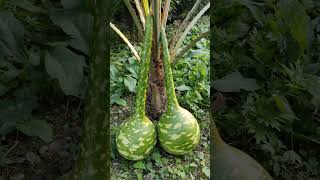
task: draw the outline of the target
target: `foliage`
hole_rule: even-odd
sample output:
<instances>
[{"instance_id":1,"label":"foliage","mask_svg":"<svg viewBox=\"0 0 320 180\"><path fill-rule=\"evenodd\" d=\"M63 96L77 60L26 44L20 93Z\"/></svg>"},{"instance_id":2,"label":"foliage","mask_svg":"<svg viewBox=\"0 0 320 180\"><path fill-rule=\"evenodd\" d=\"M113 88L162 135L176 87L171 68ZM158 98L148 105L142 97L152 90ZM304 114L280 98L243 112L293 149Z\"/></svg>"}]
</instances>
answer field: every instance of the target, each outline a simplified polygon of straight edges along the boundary
<instances>
[{"instance_id":1,"label":"foliage","mask_svg":"<svg viewBox=\"0 0 320 180\"><path fill-rule=\"evenodd\" d=\"M0 102L1 106L0 135L5 136L16 129L27 135L39 137L47 142L51 140L52 132L50 125L43 120L37 120L32 113L39 107L39 102L44 96L69 95L80 97L84 96L86 62L85 59L88 54L88 45L90 32L92 23L92 16L85 11L84 4L74 1L62 0L61 4L49 1L45 2L41 2L29 0L21 0L19 1L8 1L4 2L4 9L0 10L0 94L1 98Z\"/></svg>"},{"instance_id":2,"label":"foliage","mask_svg":"<svg viewBox=\"0 0 320 180\"><path fill-rule=\"evenodd\" d=\"M235 142L237 147L246 151L256 159L277 179L299 179L320 178L320 172L314 168L320 163L319 144L319 84L319 46L319 21L320 15L319 10L320 4L316 1L280 0L279 2L273 1L236 1L217 2L212 15L212 37L217 43L213 44L211 55L213 59L214 76L217 80L213 82L214 88L223 92L224 102L221 109L216 114L218 124L229 141ZM231 75L237 70L243 78ZM236 79L237 83L229 84ZM253 85L260 88L252 88Z\"/></svg>"},{"instance_id":3,"label":"foliage","mask_svg":"<svg viewBox=\"0 0 320 180\"><path fill-rule=\"evenodd\" d=\"M181 105L192 112L198 120L201 130L201 142L192 153L182 156L174 156L167 153L157 145L151 155L142 161L134 162L126 160L119 155L116 149L114 141L115 135L121 122L128 116L133 109L133 102L131 97L135 94L129 90L129 87L124 84L123 80L118 80L129 76L136 79L139 65L127 46L117 44L111 51L111 87L111 94L120 94L111 97L114 103L111 109L113 115L111 120L112 152L112 175L111 179L136 179L140 177L147 179L209 179L210 175L209 168L209 127L208 116L209 104L208 100L209 92L209 40L204 38L200 41L187 53L178 62L173 68L173 74L178 100ZM184 45L196 38L199 33L209 30L209 17L202 17L197 24L188 35L184 41ZM175 27L174 24L168 24L167 33L170 37ZM122 104L116 102L118 96L125 101L125 105L119 106L114 104ZM140 50L139 45L135 45L136 49Z\"/></svg>"}]
</instances>

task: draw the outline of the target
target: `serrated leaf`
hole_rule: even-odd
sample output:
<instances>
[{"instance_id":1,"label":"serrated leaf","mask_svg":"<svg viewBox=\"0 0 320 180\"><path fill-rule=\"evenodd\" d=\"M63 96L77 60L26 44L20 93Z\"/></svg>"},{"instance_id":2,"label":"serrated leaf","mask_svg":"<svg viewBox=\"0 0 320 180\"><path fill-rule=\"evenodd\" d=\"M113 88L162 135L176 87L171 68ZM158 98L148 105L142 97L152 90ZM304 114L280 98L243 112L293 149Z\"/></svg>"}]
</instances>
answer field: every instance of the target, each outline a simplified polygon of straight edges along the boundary
<instances>
[{"instance_id":1,"label":"serrated leaf","mask_svg":"<svg viewBox=\"0 0 320 180\"><path fill-rule=\"evenodd\" d=\"M78 95L80 91L80 86L83 79L83 65L84 57L76 54L64 47L59 46L46 53L45 62L45 66L48 73L52 78L55 78L59 80L59 83L62 89L65 93L67 95Z\"/></svg>"},{"instance_id":2,"label":"serrated leaf","mask_svg":"<svg viewBox=\"0 0 320 180\"><path fill-rule=\"evenodd\" d=\"M179 91L187 91L192 89L188 86L184 84L181 85L175 88Z\"/></svg>"},{"instance_id":3,"label":"serrated leaf","mask_svg":"<svg viewBox=\"0 0 320 180\"><path fill-rule=\"evenodd\" d=\"M71 40L70 45L74 48L79 50L83 52L87 55L89 55L89 43L91 38L90 37L93 25L93 18L90 14L84 13L75 13L64 11L56 11L50 13L50 18L53 22L55 24L62 28L64 32L70 36Z\"/></svg>"},{"instance_id":4,"label":"serrated leaf","mask_svg":"<svg viewBox=\"0 0 320 180\"><path fill-rule=\"evenodd\" d=\"M129 89L130 92L135 92L136 90L136 86L137 80L131 77L132 76L126 76L128 77L124 77L124 82L125 86Z\"/></svg>"},{"instance_id":5,"label":"serrated leaf","mask_svg":"<svg viewBox=\"0 0 320 180\"><path fill-rule=\"evenodd\" d=\"M52 128L46 121L42 120L37 120L31 119L33 120L26 121L23 123L21 123L17 124L17 129L23 133L27 135L32 136L38 137L40 138L47 143L51 141L52 139Z\"/></svg>"},{"instance_id":6,"label":"serrated leaf","mask_svg":"<svg viewBox=\"0 0 320 180\"><path fill-rule=\"evenodd\" d=\"M229 74L221 79L217 80L216 79L213 83L214 88L219 91L224 92L240 92L241 89L249 91L254 91L260 88L259 87L257 84L255 79L248 78L244 78L240 73L241 72L237 71L230 74Z\"/></svg>"},{"instance_id":7,"label":"serrated leaf","mask_svg":"<svg viewBox=\"0 0 320 180\"><path fill-rule=\"evenodd\" d=\"M11 12L5 11L0 11L0 54L5 56L10 57L17 61L21 62L25 59L24 44L24 28L22 24L13 16Z\"/></svg>"}]
</instances>

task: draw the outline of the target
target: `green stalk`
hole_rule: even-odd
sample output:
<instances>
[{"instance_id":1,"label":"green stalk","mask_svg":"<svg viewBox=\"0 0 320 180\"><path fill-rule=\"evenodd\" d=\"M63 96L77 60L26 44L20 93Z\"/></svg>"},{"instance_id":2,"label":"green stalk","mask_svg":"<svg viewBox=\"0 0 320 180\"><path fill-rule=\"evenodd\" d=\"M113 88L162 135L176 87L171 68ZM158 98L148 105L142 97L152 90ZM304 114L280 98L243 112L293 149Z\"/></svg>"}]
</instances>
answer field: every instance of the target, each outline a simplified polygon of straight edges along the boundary
<instances>
[{"instance_id":1,"label":"green stalk","mask_svg":"<svg viewBox=\"0 0 320 180\"><path fill-rule=\"evenodd\" d=\"M182 49L176 57L173 57L172 61L172 65L175 66L175 65L182 56L187 52L199 41L203 38L209 35L210 32L208 31L204 33L203 33L200 35L195 39L188 45L183 49Z\"/></svg>"},{"instance_id":2,"label":"green stalk","mask_svg":"<svg viewBox=\"0 0 320 180\"><path fill-rule=\"evenodd\" d=\"M138 53L130 42L126 37L114 24L110 22L110 26L121 38L127 45L130 49L139 62L140 62L140 55L139 57Z\"/></svg>"},{"instance_id":3,"label":"green stalk","mask_svg":"<svg viewBox=\"0 0 320 180\"><path fill-rule=\"evenodd\" d=\"M70 180L92 179L97 180L107 180L110 176L110 136L109 132L110 128L108 111L109 99L107 92L109 89L109 75L108 71L109 65L109 44L108 37L110 33L108 23L107 23L109 19L108 10L109 5L104 1L99 1L94 6L94 13L93 38L91 45L89 67L88 86L86 98L84 129L83 130L83 139L80 145L80 152L73 171L69 176L67 175L65 179Z\"/></svg>"},{"instance_id":4,"label":"green stalk","mask_svg":"<svg viewBox=\"0 0 320 180\"><path fill-rule=\"evenodd\" d=\"M171 47L174 47L171 54L171 58L174 59L175 55L176 55L177 51L181 45L186 36L189 32L191 29L196 23L204 13L208 10L210 6L210 1L196 16L189 24L185 30L180 37L177 43L173 46Z\"/></svg>"},{"instance_id":5,"label":"green stalk","mask_svg":"<svg viewBox=\"0 0 320 180\"><path fill-rule=\"evenodd\" d=\"M216 149L217 147L225 144L221 137L214 121L214 119L211 113L210 114L210 120L211 118L210 127L211 125L210 130L210 136L212 140L213 148Z\"/></svg>"},{"instance_id":6,"label":"green stalk","mask_svg":"<svg viewBox=\"0 0 320 180\"><path fill-rule=\"evenodd\" d=\"M171 67L170 62L170 55L169 53L167 39L165 34L165 30L162 26L161 31L161 41L163 49L163 54L164 68L165 84L167 95L167 109L170 110L180 106L179 105L176 97L174 84Z\"/></svg>"},{"instance_id":7,"label":"green stalk","mask_svg":"<svg viewBox=\"0 0 320 180\"><path fill-rule=\"evenodd\" d=\"M162 19L161 26L165 28L166 26L168 16L169 12L170 4L171 4L171 0L165 0L163 13L162 15Z\"/></svg>"},{"instance_id":8,"label":"green stalk","mask_svg":"<svg viewBox=\"0 0 320 180\"><path fill-rule=\"evenodd\" d=\"M148 74L150 66L151 50L152 43L152 39L153 25L152 26L153 21L151 16L147 14L146 21L146 29L144 39L143 49L141 57L140 71L137 89L136 106L136 113L142 117L146 116L145 115L145 111L146 95L148 80Z\"/></svg>"},{"instance_id":9,"label":"green stalk","mask_svg":"<svg viewBox=\"0 0 320 180\"><path fill-rule=\"evenodd\" d=\"M123 0L127 8L128 9L131 16L138 30L138 32L140 37L143 37L143 30L138 18L135 12L133 6L132 8L131 4L129 0Z\"/></svg>"}]
</instances>

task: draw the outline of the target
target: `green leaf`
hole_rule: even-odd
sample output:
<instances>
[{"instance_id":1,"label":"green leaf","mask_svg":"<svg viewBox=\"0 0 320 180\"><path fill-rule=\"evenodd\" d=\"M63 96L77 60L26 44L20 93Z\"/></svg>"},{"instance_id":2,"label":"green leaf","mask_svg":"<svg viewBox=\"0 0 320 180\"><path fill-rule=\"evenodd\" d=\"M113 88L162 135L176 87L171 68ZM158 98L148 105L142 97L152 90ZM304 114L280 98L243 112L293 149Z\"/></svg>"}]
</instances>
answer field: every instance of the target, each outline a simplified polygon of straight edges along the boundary
<instances>
[{"instance_id":1,"label":"green leaf","mask_svg":"<svg viewBox=\"0 0 320 180\"><path fill-rule=\"evenodd\" d=\"M73 0L61 0L61 4L63 5L64 9L82 9L86 7L86 5L85 1Z\"/></svg>"},{"instance_id":2,"label":"green leaf","mask_svg":"<svg viewBox=\"0 0 320 180\"><path fill-rule=\"evenodd\" d=\"M84 57L76 54L64 47L59 46L46 53L45 64L46 69L49 75L53 78L55 78L59 80L60 85L62 89L65 93L67 95L78 95L81 89L80 88L81 83L83 79L83 71Z\"/></svg>"},{"instance_id":3,"label":"green leaf","mask_svg":"<svg viewBox=\"0 0 320 180\"><path fill-rule=\"evenodd\" d=\"M120 98L116 100L115 103L122 106L126 106L127 105L127 101L121 98Z\"/></svg>"},{"instance_id":4,"label":"green leaf","mask_svg":"<svg viewBox=\"0 0 320 180\"><path fill-rule=\"evenodd\" d=\"M26 0L11 0L9 3L18 7L34 13L43 13L46 11L43 8L36 6L33 5L30 1Z\"/></svg>"},{"instance_id":5,"label":"green leaf","mask_svg":"<svg viewBox=\"0 0 320 180\"><path fill-rule=\"evenodd\" d=\"M235 71L237 72L232 72L232 73L222 78L223 79L215 80L213 83L214 88L219 91L224 92L240 92L240 88L241 89L249 91L253 91L259 89L259 87L256 83L256 80L249 78L245 78L241 75L239 71Z\"/></svg>"},{"instance_id":6,"label":"green leaf","mask_svg":"<svg viewBox=\"0 0 320 180\"><path fill-rule=\"evenodd\" d=\"M184 84L181 85L175 88L179 91L187 91L192 89L188 86Z\"/></svg>"},{"instance_id":7,"label":"green leaf","mask_svg":"<svg viewBox=\"0 0 320 180\"><path fill-rule=\"evenodd\" d=\"M133 164L134 168L139 169L146 169L146 167L144 163L145 162L139 161Z\"/></svg>"},{"instance_id":8,"label":"green leaf","mask_svg":"<svg viewBox=\"0 0 320 180\"><path fill-rule=\"evenodd\" d=\"M312 31L310 31L311 26L311 22L310 19L303 6L299 1L295 0L281 0L278 5L277 14L278 12L278 17L282 18L287 28L291 34L294 39L299 43L302 49L305 49L308 45L310 38L308 33L312 34Z\"/></svg>"},{"instance_id":9,"label":"green leaf","mask_svg":"<svg viewBox=\"0 0 320 180\"><path fill-rule=\"evenodd\" d=\"M9 57L11 57L16 61L22 62L25 58L24 45L24 28L22 24L12 15L12 13L5 11L0 11L0 54Z\"/></svg>"},{"instance_id":10,"label":"green leaf","mask_svg":"<svg viewBox=\"0 0 320 180\"><path fill-rule=\"evenodd\" d=\"M4 136L5 135L9 133L16 128L16 123L19 122L23 121L30 118L31 116L31 112L37 107L37 103L34 99L30 98L30 99L26 98L25 99L13 100L0 100L0 134Z\"/></svg>"},{"instance_id":11,"label":"green leaf","mask_svg":"<svg viewBox=\"0 0 320 180\"><path fill-rule=\"evenodd\" d=\"M130 92L136 92L136 88L137 80L131 77L132 76L126 76L128 77L124 77L124 82L125 86L129 89Z\"/></svg>"},{"instance_id":12,"label":"green leaf","mask_svg":"<svg viewBox=\"0 0 320 180\"><path fill-rule=\"evenodd\" d=\"M31 64L36 66L40 64L40 55L37 53L33 51L29 51L29 60Z\"/></svg>"},{"instance_id":13,"label":"green leaf","mask_svg":"<svg viewBox=\"0 0 320 180\"><path fill-rule=\"evenodd\" d=\"M4 95L9 89L9 88L5 86L1 83L0 84L0 96Z\"/></svg>"},{"instance_id":14,"label":"green leaf","mask_svg":"<svg viewBox=\"0 0 320 180\"><path fill-rule=\"evenodd\" d=\"M17 129L23 133L27 135L32 136L38 137L40 138L47 143L51 141L52 139L52 128L46 121L40 120L36 120L32 119L32 120L17 124Z\"/></svg>"},{"instance_id":15,"label":"green leaf","mask_svg":"<svg viewBox=\"0 0 320 180\"><path fill-rule=\"evenodd\" d=\"M91 38L90 37L93 25L93 18L90 14L84 13L76 13L61 11L50 12L50 18L53 22L53 23L57 25L61 28L63 29L63 31L71 37L71 41L70 43L71 47L72 47L81 51L87 55L89 55L89 43Z\"/></svg>"}]
</instances>

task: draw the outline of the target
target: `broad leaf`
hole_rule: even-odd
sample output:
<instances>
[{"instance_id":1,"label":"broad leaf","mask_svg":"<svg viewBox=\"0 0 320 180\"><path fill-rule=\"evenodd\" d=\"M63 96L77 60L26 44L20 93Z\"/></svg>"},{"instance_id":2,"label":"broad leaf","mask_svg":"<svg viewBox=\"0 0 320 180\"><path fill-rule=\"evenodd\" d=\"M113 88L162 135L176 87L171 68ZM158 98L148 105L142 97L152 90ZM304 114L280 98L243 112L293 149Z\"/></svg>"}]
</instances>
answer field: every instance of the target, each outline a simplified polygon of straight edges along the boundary
<instances>
[{"instance_id":1,"label":"broad leaf","mask_svg":"<svg viewBox=\"0 0 320 180\"><path fill-rule=\"evenodd\" d=\"M7 87L1 83L0 84L0 96L4 95L8 90L8 87Z\"/></svg>"},{"instance_id":2,"label":"broad leaf","mask_svg":"<svg viewBox=\"0 0 320 180\"><path fill-rule=\"evenodd\" d=\"M253 91L259 89L259 87L256 83L256 80L249 78L245 78L239 73L241 72L236 71L222 78L223 79L215 80L213 83L214 88L219 91L224 92L240 92L241 89L249 91Z\"/></svg>"},{"instance_id":3,"label":"broad leaf","mask_svg":"<svg viewBox=\"0 0 320 180\"><path fill-rule=\"evenodd\" d=\"M24 40L23 42L24 35L24 28L22 24L9 12L5 11L0 11L0 54L6 56L4 57L9 57L16 61L20 62L24 60L25 56L24 47Z\"/></svg>"},{"instance_id":4,"label":"broad leaf","mask_svg":"<svg viewBox=\"0 0 320 180\"><path fill-rule=\"evenodd\" d=\"M0 103L0 134L4 136L16 128L16 123L22 121L23 121L31 117L31 111L37 107L37 102L33 99L21 99L16 101L10 100L1 100Z\"/></svg>"},{"instance_id":5,"label":"broad leaf","mask_svg":"<svg viewBox=\"0 0 320 180\"><path fill-rule=\"evenodd\" d=\"M89 42L91 38L90 37L93 25L93 18L90 14L84 13L75 13L67 11L56 11L50 13L50 18L53 22L55 24L62 28L64 32L70 36L71 40L70 44L72 47L81 51L87 55L89 55Z\"/></svg>"},{"instance_id":6,"label":"broad leaf","mask_svg":"<svg viewBox=\"0 0 320 180\"><path fill-rule=\"evenodd\" d=\"M42 8L34 5L28 0L11 0L10 3L10 4L14 5L18 7L34 13L43 13L46 11Z\"/></svg>"},{"instance_id":7,"label":"broad leaf","mask_svg":"<svg viewBox=\"0 0 320 180\"><path fill-rule=\"evenodd\" d=\"M281 0L278 5L278 8L277 13L279 18L281 18L294 39L299 43L302 49L308 48L307 47L310 40L309 33L312 34L311 30L310 32L311 27L311 23L310 19L305 10L305 9L301 3L297 0Z\"/></svg>"},{"instance_id":8,"label":"broad leaf","mask_svg":"<svg viewBox=\"0 0 320 180\"><path fill-rule=\"evenodd\" d=\"M125 86L129 89L130 92L136 92L136 88L137 80L131 77L132 76L126 76L128 77L124 77L124 82Z\"/></svg>"},{"instance_id":9,"label":"broad leaf","mask_svg":"<svg viewBox=\"0 0 320 180\"><path fill-rule=\"evenodd\" d=\"M192 89L188 86L184 84L181 85L175 88L179 91L185 91L190 90Z\"/></svg>"},{"instance_id":10,"label":"broad leaf","mask_svg":"<svg viewBox=\"0 0 320 180\"><path fill-rule=\"evenodd\" d=\"M32 136L38 137L40 138L47 143L51 141L52 139L52 128L46 121L40 120L29 120L31 121L26 121L17 125L17 129L23 133L27 135Z\"/></svg>"},{"instance_id":11,"label":"broad leaf","mask_svg":"<svg viewBox=\"0 0 320 180\"><path fill-rule=\"evenodd\" d=\"M45 66L48 73L52 78L55 78L59 80L60 85L62 89L65 93L67 95L75 95L75 96L79 95L80 91L80 86L83 79L83 71L84 57L76 54L64 47L62 47L58 46L49 52L46 53L45 62Z\"/></svg>"}]
</instances>

